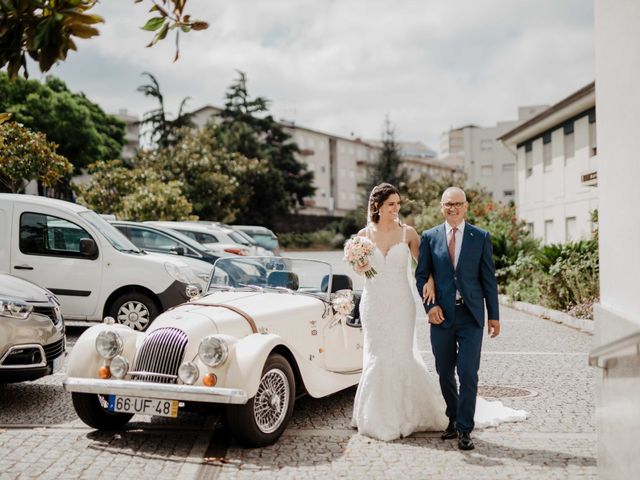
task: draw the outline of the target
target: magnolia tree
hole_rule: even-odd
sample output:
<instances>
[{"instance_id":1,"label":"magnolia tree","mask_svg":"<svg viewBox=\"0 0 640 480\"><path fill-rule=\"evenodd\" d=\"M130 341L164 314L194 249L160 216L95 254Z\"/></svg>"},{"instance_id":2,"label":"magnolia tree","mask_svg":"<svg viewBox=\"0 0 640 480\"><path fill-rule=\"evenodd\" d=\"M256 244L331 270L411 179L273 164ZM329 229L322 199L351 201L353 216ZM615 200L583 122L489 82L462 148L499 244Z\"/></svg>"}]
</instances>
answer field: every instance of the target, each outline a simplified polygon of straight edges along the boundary
<instances>
[{"instance_id":1,"label":"magnolia tree","mask_svg":"<svg viewBox=\"0 0 640 480\"><path fill-rule=\"evenodd\" d=\"M71 175L73 168L70 162L64 157L56 153L56 144L49 142L44 134L31 131L17 123L3 121L0 125L0 189L14 193L23 193L26 183L34 179L45 187L52 187L62 179Z\"/></svg>"},{"instance_id":2,"label":"magnolia tree","mask_svg":"<svg viewBox=\"0 0 640 480\"><path fill-rule=\"evenodd\" d=\"M21 68L28 77L26 57L28 56L37 62L41 72L46 72L57 62L66 60L69 50L77 50L76 39L89 39L100 34L97 25L104 22L102 17L92 12L98 2L94 0L1 0L0 5L0 68L6 67L10 77L15 80ZM188 0L134 0L134 3L150 4L150 17L142 28L153 33L153 38L146 47L150 47L159 41L165 39L169 33L173 32L176 47L175 62L179 55L179 35L193 30L203 30L209 27L207 22L193 19L184 11Z\"/></svg>"}]
</instances>

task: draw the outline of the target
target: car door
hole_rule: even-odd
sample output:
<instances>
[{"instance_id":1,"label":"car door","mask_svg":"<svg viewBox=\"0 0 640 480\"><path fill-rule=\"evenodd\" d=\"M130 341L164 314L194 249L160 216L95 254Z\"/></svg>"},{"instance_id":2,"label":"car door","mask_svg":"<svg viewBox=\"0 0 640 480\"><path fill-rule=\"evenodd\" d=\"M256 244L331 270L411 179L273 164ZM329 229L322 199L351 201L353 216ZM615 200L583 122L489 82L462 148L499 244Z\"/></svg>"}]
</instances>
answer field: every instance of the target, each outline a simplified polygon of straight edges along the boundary
<instances>
[{"instance_id":1,"label":"car door","mask_svg":"<svg viewBox=\"0 0 640 480\"><path fill-rule=\"evenodd\" d=\"M103 272L102 265L103 257L98 239L82 226L78 219L66 213L40 206L35 211L28 205L17 204L13 215L11 266L11 273L50 290L59 297L64 317L70 319L85 319L94 313L97 306ZM86 238L93 239L98 249L90 256L80 253L80 240Z\"/></svg>"},{"instance_id":2,"label":"car door","mask_svg":"<svg viewBox=\"0 0 640 480\"><path fill-rule=\"evenodd\" d=\"M355 312L344 322L334 314L327 315L323 320L322 332L324 337L324 349L325 367L329 370L336 372L354 372L362 369L363 351L363 335L359 318L354 318Z\"/></svg>"}]
</instances>

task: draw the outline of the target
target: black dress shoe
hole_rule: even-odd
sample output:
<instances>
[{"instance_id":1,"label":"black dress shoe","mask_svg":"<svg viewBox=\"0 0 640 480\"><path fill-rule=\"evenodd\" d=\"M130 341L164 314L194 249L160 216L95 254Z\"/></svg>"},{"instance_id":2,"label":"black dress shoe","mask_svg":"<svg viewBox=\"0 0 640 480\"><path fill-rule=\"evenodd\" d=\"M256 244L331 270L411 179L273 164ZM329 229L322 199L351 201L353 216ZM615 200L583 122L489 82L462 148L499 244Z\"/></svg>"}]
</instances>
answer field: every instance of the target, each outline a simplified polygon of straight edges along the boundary
<instances>
[{"instance_id":1,"label":"black dress shoe","mask_svg":"<svg viewBox=\"0 0 640 480\"><path fill-rule=\"evenodd\" d=\"M475 447L473 441L470 436L470 432L459 432L458 437L458 448L461 450L473 450Z\"/></svg>"},{"instance_id":2,"label":"black dress shoe","mask_svg":"<svg viewBox=\"0 0 640 480\"><path fill-rule=\"evenodd\" d=\"M442 432L441 437L442 440L446 440L456 438L458 435L456 428L456 424L455 420L451 419L450 418L447 428Z\"/></svg>"}]
</instances>

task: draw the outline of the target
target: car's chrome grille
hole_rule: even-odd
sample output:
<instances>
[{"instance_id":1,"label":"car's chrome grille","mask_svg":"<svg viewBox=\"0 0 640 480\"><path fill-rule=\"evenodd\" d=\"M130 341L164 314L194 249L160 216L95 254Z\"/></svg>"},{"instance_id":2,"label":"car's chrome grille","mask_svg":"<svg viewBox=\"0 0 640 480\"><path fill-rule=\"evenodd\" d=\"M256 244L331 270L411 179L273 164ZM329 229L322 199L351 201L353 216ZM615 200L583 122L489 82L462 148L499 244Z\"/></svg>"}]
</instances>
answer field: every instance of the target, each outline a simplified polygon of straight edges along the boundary
<instances>
[{"instance_id":1,"label":"car's chrome grille","mask_svg":"<svg viewBox=\"0 0 640 480\"><path fill-rule=\"evenodd\" d=\"M43 346L44 351L45 353L46 361L49 362L63 354L64 350L64 339L60 339L59 341Z\"/></svg>"},{"instance_id":2,"label":"car's chrome grille","mask_svg":"<svg viewBox=\"0 0 640 480\"><path fill-rule=\"evenodd\" d=\"M47 306L34 306L33 311L35 313L46 316L52 321L55 326L60 322L61 316L57 314L55 307Z\"/></svg>"},{"instance_id":3,"label":"car's chrome grille","mask_svg":"<svg viewBox=\"0 0 640 480\"><path fill-rule=\"evenodd\" d=\"M188 339L187 334L181 330L176 328L161 328L150 333L146 338L137 356L131 377L135 380L163 383L176 383L177 373L183 358Z\"/></svg>"}]
</instances>

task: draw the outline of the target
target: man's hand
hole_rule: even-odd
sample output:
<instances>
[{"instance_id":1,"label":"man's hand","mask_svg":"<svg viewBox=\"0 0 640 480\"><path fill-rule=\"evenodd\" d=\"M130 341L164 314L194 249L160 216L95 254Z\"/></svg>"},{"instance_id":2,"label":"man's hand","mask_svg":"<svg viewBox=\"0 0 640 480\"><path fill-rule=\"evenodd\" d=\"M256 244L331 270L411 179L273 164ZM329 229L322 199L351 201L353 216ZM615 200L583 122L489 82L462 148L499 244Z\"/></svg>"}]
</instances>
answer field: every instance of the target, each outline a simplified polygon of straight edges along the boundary
<instances>
[{"instance_id":1,"label":"man's hand","mask_svg":"<svg viewBox=\"0 0 640 480\"><path fill-rule=\"evenodd\" d=\"M498 336L500 332L500 322L497 320L488 320L487 325L489 337L494 338Z\"/></svg>"},{"instance_id":2,"label":"man's hand","mask_svg":"<svg viewBox=\"0 0 640 480\"><path fill-rule=\"evenodd\" d=\"M434 307L430 309L428 313L429 323L433 324L438 325L444 322L444 317L443 312L440 306L434 306Z\"/></svg>"}]
</instances>

